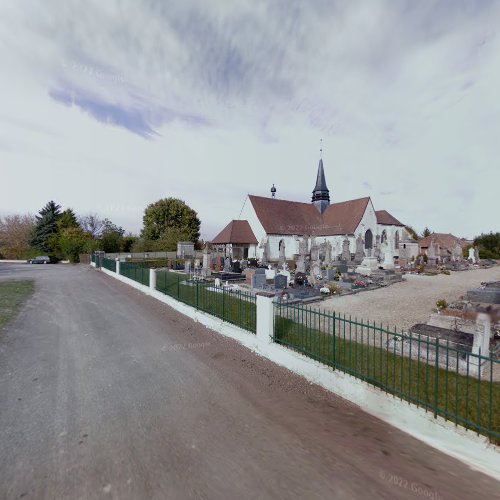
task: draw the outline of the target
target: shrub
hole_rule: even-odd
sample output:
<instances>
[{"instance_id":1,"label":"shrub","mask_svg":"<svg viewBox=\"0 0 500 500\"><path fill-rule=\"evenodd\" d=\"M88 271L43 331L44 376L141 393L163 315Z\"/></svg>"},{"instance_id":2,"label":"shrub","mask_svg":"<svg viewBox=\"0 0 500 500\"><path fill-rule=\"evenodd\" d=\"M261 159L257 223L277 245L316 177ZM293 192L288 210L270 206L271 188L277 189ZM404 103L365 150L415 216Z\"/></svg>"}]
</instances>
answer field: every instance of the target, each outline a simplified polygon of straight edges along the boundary
<instances>
[{"instance_id":1,"label":"shrub","mask_svg":"<svg viewBox=\"0 0 500 500\"><path fill-rule=\"evenodd\" d=\"M438 309L439 310L446 309L448 306L448 304L446 300L444 299L440 299L436 301L436 306Z\"/></svg>"}]
</instances>

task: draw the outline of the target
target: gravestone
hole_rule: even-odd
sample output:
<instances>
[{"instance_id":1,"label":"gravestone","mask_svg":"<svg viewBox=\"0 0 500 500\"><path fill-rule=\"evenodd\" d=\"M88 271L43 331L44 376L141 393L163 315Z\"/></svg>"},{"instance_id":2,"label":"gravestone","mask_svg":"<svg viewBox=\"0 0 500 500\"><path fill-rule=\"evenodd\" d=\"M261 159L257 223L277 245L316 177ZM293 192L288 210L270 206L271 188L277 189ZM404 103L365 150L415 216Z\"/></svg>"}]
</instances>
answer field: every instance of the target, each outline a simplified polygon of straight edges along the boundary
<instances>
[{"instance_id":1,"label":"gravestone","mask_svg":"<svg viewBox=\"0 0 500 500\"><path fill-rule=\"evenodd\" d=\"M247 269L245 275L245 283L249 285L253 284L252 283L252 278L255 274L256 273L256 269Z\"/></svg>"},{"instance_id":2,"label":"gravestone","mask_svg":"<svg viewBox=\"0 0 500 500\"><path fill-rule=\"evenodd\" d=\"M283 289L287 287L287 283L288 281L287 276L279 274L275 276L274 281L274 285L276 290L281 289Z\"/></svg>"},{"instance_id":3,"label":"gravestone","mask_svg":"<svg viewBox=\"0 0 500 500\"><path fill-rule=\"evenodd\" d=\"M321 268L321 267L318 261L314 262L312 262L310 272L310 276L309 281L314 284L318 281L318 276L322 277Z\"/></svg>"},{"instance_id":4,"label":"gravestone","mask_svg":"<svg viewBox=\"0 0 500 500\"><path fill-rule=\"evenodd\" d=\"M232 263L232 272L237 273L241 273L241 265L240 261L237 260Z\"/></svg>"},{"instance_id":5,"label":"gravestone","mask_svg":"<svg viewBox=\"0 0 500 500\"><path fill-rule=\"evenodd\" d=\"M340 264L336 266L338 271L339 272L343 274L348 272L348 265L346 264Z\"/></svg>"},{"instance_id":6,"label":"gravestone","mask_svg":"<svg viewBox=\"0 0 500 500\"><path fill-rule=\"evenodd\" d=\"M279 253L279 257L278 266L281 267L285 264L286 260L285 253L285 244L283 240L280 243Z\"/></svg>"},{"instance_id":7,"label":"gravestone","mask_svg":"<svg viewBox=\"0 0 500 500\"><path fill-rule=\"evenodd\" d=\"M427 265L432 267L436 265L437 259L437 246L434 242L433 240L432 240L428 248L427 254L428 258L428 260Z\"/></svg>"},{"instance_id":8,"label":"gravestone","mask_svg":"<svg viewBox=\"0 0 500 500\"><path fill-rule=\"evenodd\" d=\"M255 270L255 274L260 274L265 275L266 273L266 268L256 268Z\"/></svg>"},{"instance_id":9,"label":"gravestone","mask_svg":"<svg viewBox=\"0 0 500 500\"><path fill-rule=\"evenodd\" d=\"M209 250L208 244L205 244L203 251L202 275L202 276L207 277L211 275L211 254Z\"/></svg>"},{"instance_id":10,"label":"gravestone","mask_svg":"<svg viewBox=\"0 0 500 500\"><path fill-rule=\"evenodd\" d=\"M472 289L467 291L467 299L472 302L480 302L494 304L500 304L500 282L495 282L493 283L489 283L483 288Z\"/></svg>"},{"instance_id":11,"label":"gravestone","mask_svg":"<svg viewBox=\"0 0 500 500\"><path fill-rule=\"evenodd\" d=\"M362 237L360 233L356 239L356 247L355 256L354 260L356 264L360 264L363 260L364 256L364 242Z\"/></svg>"},{"instance_id":12,"label":"gravestone","mask_svg":"<svg viewBox=\"0 0 500 500\"><path fill-rule=\"evenodd\" d=\"M325 275L325 277L328 282L333 281L335 280L337 272L335 269L327 269Z\"/></svg>"},{"instance_id":13,"label":"gravestone","mask_svg":"<svg viewBox=\"0 0 500 500\"><path fill-rule=\"evenodd\" d=\"M346 235L345 239L343 240L342 247L342 251L341 260L349 262L351 259L350 244L349 240Z\"/></svg>"},{"instance_id":14,"label":"gravestone","mask_svg":"<svg viewBox=\"0 0 500 500\"><path fill-rule=\"evenodd\" d=\"M260 274L256 273L252 276L251 280L251 284L252 288L259 289L261 289L265 287L267 283L267 281L265 273L264 274L258 273Z\"/></svg>"},{"instance_id":15,"label":"gravestone","mask_svg":"<svg viewBox=\"0 0 500 500\"><path fill-rule=\"evenodd\" d=\"M263 265L267 265L269 260L269 242L267 237L266 237L261 244L261 247L263 247L263 252L261 260L262 264Z\"/></svg>"},{"instance_id":16,"label":"gravestone","mask_svg":"<svg viewBox=\"0 0 500 500\"><path fill-rule=\"evenodd\" d=\"M215 258L215 270L216 272L220 272L221 269L222 257L221 258L218 254Z\"/></svg>"},{"instance_id":17,"label":"gravestone","mask_svg":"<svg viewBox=\"0 0 500 500\"><path fill-rule=\"evenodd\" d=\"M313 237L311 245L310 257L312 262L319 261L319 246L318 246Z\"/></svg>"},{"instance_id":18,"label":"gravestone","mask_svg":"<svg viewBox=\"0 0 500 500\"><path fill-rule=\"evenodd\" d=\"M228 257L227 256L224 260L224 263L223 272L231 272L232 270L232 266L231 259Z\"/></svg>"}]
</instances>

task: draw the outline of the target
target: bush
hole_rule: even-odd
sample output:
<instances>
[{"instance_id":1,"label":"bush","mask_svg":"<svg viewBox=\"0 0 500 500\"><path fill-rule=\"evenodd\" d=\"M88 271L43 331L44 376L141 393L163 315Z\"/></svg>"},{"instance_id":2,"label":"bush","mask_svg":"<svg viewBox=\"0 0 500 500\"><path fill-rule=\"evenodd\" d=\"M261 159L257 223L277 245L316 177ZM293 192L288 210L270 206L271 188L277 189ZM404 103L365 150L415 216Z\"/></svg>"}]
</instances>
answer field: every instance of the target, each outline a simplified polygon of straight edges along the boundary
<instances>
[{"instance_id":1,"label":"bush","mask_svg":"<svg viewBox=\"0 0 500 500\"><path fill-rule=\"evenodd\" d=\"M448 306L448 304L446 300L444 299L440 299L436 301L436 306L438 309L439 310L446 309Z\"/></svg>"}]
</instances>

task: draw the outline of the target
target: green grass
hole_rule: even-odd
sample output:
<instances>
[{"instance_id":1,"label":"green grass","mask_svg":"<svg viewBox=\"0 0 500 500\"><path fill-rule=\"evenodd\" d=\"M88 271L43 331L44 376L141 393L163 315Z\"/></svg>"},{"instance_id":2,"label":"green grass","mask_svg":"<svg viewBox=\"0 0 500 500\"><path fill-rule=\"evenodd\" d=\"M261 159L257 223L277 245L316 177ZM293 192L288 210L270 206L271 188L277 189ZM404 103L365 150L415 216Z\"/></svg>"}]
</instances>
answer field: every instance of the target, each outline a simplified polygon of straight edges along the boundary
<instances>
[{"instance_id":1,"label":"green grass","mask_svg":"<svg viewBox=\"0 0 500 500\"><path fill-rule=\"evenodd\" d=\"M0 281L0 334L11 320L16 316L25 301L34 291L34 285L33 281Z\"/></svg>"},{"instance_id":2,"label":"green grass","mask_svg":"<svg viewBox=\"0 0 500 500\"><path fill-rule=\"evenodd\" d=\"M371 339L366 342L367 328L364 329L364 341L355 336L352 325L342 331L338 320L336 336L306 326L307 318L295 322L291 319L276 316L275 329L275 341L323 363L350 374L401 398L418 405L457 424L489 436L492 442L500 445L500 383L490 381L490 373L480 381L476 378L457 373L455 368L446 369L436 368L432 359L428 363L392 353L381 346L381 336L374 335L372 330ZM457 350L448 349L448 365L461 354ZM446 362L446 351L444 347L440 359Z\"/></svg>"},{"instance_id":3,"label":"green grass","mask_svg":"<svg viewBox=\"0 0 500 500\"><path fill-rule=\"evenodd\" d=\"M157 290L158 290L178 300L222 319L228 322L255 333L256 331L256 309L255 298L249 294L236 292L216 292L209 289L213 284L209 285L202 283L189 285L187 281L188 275L181 273L157 271Z\"/></svg>"}]
</instances>

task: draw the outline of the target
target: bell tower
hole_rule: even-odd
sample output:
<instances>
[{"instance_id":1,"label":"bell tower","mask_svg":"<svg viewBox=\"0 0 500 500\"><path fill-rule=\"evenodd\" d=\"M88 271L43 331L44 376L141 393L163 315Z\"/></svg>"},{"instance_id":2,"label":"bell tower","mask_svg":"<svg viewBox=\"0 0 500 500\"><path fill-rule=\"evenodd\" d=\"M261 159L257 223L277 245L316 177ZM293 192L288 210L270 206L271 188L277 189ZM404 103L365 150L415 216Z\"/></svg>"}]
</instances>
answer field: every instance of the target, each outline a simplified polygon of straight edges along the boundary
<instances>
[{"instance_id":1,"label":"bell tower","mask_svg":"<svg viewBox=\"0 0 500 500\"><path fill-rule=\"evenodd\" d=\"M322 158L320 159L318 167L316 183L315 187L313 191L312 199L312 203L314 204L321 214L323 214L330 204L330 200L329 191L327 187L325 177Z\"/></svg>"}]
</instances>

